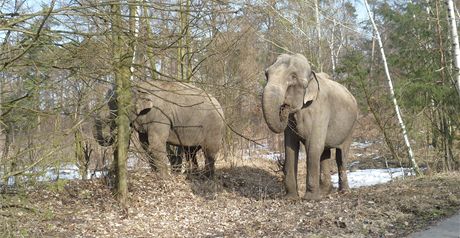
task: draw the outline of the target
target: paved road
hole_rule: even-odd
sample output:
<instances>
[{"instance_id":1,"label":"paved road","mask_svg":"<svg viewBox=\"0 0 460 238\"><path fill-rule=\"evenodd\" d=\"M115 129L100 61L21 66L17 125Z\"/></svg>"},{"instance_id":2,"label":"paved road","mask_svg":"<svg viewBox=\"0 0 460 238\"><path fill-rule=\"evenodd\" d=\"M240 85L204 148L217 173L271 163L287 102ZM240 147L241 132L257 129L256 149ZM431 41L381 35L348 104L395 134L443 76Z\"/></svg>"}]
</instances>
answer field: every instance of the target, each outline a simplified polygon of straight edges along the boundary
<instances>
[{"instance_id":1,"label":"paved road","mask_svg":"<svg viewBox=\"0 0 460 238\"><path fill-rule=\"evenodd\" d=\"M460 213L457 214L432 226L425 230L414 233L408 236L407 238L460 238Z\"/></svg>"}]
</instances>

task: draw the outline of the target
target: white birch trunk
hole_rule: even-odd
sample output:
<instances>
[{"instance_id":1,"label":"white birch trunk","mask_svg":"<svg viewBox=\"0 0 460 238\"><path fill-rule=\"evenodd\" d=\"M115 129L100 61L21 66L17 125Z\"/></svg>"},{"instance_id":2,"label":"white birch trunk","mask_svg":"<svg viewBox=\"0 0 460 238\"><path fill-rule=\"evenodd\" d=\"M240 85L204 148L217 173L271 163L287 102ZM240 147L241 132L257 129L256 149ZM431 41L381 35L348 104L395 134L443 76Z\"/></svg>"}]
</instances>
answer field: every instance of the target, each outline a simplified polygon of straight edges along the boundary
<instances>
[{"instance_id":1,"label":"white birch trunk","mask_svg":"<svg viewBox=\"0 0 460 238\"><path fill-rule=\"evenodd\" d=\"M336 69L336 59L334 51L335 44L335 35L336 21L334 18L331 34L331 39L329 43L330 54L331 58L332 70L332 77L335 81Z\"/></svg>"},{"instance_id":2,"label":"white birch trunk","mask_svg":"<svg viewBox=\"0 0 460 238\"><path fill-rule=\"evenodd\" d=\"M391 96L395 109L397 117L403 133L404 141L407 147L410 161L414 170L415 170L416 174L420 173L418 166L415 160L414 155L410 143L405 125L397 102L391 77L389 71L384 50L379 31L375 23L367 1L368 0L363 0L370 20L374 29L377 40L379 44L381 54L384 65L385 72L388 82Z\"/></svg>"},{"instance_id":3,"label":"white birch trunk","mask_svg":"<svg viewBox=\"0 0 460 238\"><path fill-rule=\"evenodd\" d=\"M319 5L319 0L315 0L315 6L316 22L316 26L318 41L318 51L317 66L320 72L322 72L323 71L322 66L322 56L321 37L321 26L320 22Z\"/></svg>"},{"instance_id":4,"label":"white birch trunk","mask_svg":"<svg viewBox=\"0 0 460 238\"><path fill-rule=\"evenodd\" d=\"M140 4L141 3L137 4L133 13L134 23L134 28L133 51L133 55L130 68L130 73L131 73L130 77L130 81L133 82L134 82L135 77L134 74L135 68L134 66L136 62L137 56L137 47L140 24L139 21L140 11ZM134 3L137 3L137 1L134 1ZM151 66L152 68L155 66Z\"/></svg>"},{"instance_id":5,"label":"white birch trunk","mask_svg":"<svg viewBox=\"0 0 460 238\"><path fill-rule=\"evenodd\" d=\"M457 92L460 97L460 52L457 27L454 9L454 5L452 0L447 0L448 13L451 30L452 43L453 51L453 64L454 62L453 68L454 78L456 82L456 86Z\"/></svg>"}]
</instances>

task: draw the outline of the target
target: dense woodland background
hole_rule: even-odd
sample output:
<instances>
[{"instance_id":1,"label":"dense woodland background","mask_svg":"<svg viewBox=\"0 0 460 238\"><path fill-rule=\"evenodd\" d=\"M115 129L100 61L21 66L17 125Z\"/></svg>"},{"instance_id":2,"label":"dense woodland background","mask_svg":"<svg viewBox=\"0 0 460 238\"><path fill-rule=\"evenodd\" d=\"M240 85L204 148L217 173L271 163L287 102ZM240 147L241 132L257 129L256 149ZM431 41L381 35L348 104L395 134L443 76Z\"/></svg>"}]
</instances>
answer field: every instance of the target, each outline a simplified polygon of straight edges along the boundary
<instances>
[{"instance_id":1,"label":"dense woodland background","mask_svg":"<svg viewBox=\"0 0 460 238\"><path fill-rule=\"evenodd\" d=\"M211 0L189 1L136 0L120 1L66 0L38 1L16 0L0 0L0 177L5 184L10 177L17 176L16 184L21 185L42 174L45 168L76 164L84 171L106 169L112 160L112 149L100 147L93 138L91 130L94 114L104 111L105 93L115 82L116 75L122 75L133 83L141 79L191 82L215 96L223 106L228 125L222 159L237 156L255 143L238 136L231 129L276 151L282 150L282 138L268 131L261 112L261 94L265 81L263 70L273 62L280 53L302 53L310 60L315 70L327 72L335 80L345 85L356 97L360 107L362 123L374 122L379 131L362 131L357 133L356 140L363 140L371 134L372 140L384 142L385 148L380 156L400 164L410 166L400 127L396 118L375 34L361 1L342 0L222 1ZM398 100L418 166L438 171L459 169L459 96L455 87L452 51L452 43L445 1L437 0L418 1L369 1L382 39ZM140 154L136 146L130 146L131 155ZM460 13L455 9L457 20Z\"/></svg>"}]
</instances>

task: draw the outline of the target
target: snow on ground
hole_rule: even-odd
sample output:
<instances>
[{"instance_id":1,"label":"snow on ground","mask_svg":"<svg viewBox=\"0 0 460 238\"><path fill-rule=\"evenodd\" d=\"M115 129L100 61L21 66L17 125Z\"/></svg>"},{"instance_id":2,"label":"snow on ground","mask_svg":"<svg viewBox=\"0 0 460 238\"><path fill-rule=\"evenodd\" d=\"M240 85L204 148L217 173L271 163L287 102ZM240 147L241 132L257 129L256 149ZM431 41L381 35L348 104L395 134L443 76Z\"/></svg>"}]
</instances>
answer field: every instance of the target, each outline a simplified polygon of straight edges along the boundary
<instances>
[{"instance_id":1,"label":"snow on ground","mask_svg":"<svg viewBox=\"0 0 460 238\"><path fill-rule=\"evenodd\" d=\"M359 170L351 172L347 172L349 184L350 188L356 188L366 186L370 186L389 182L396 178L401 177L414 175L412 174L411 169L405 168L389 168L387 169L371 169ZM285 155L277 151L270 151L268 146L259 146L254 148L250 151L246 150L243 156L244 159L250 159L255 157L270 160L277 161ZM351 148L363 150L373 145L375 142L367 141L360 142L354 142L351 144ZM355 153L355 156L359 157L367 155L368 156L374 156L374 151L369 151L365 154L359 153ZM333 186L338 187L338 174L334 174L332 177ZM306 155L302 150L299 155L299 160L305 159ZM356 161L349 164L350 167L360 162ZM377 159L380 157L376 157L373 159Z\"/></svg>"},{"instance_id":2,"label":"snow on ground","mask_svg":"<svg viewBox=\"0 0 460 238\"><path fill-rule=\"evenodd\" d=\"M352 142L351 147L354 148L364 149L371 146L374 143L369 141L365 141L363 142Z\"/></svg>"},{"instance_id":3,"label":"snow on ground","mask_svg":"<svg viewBox=\"0 0 460 238\"><path fill-rule=\"evenodd\" d=\"M412 170L407 168L390 168L388 169L371 169L359 170L351 172L347 172L348 179L350 188L356 188L366 186L370 186L389 182L396 178L400 177L409 176L413 175ZM81 179L77 165L64 165L59 170L52 168L48 168L45 174L37 178L38 181L54 181L59 178L60 179L72 180L75 179ZM88 179L92 178L98 178L103 176L107 174L107 171L97 171L92 173L88 173ZM332 178L332 182L334 187L338 187L338 175L333 173ZM11 176L8 181L8 185L13 185L15 180ZM266 157L271 158L271 155Z\"/></svg>"},{"instance_id":4,"label":"snow on ground","mask_svg":"<svg viewBox=\"0 0 460 238\"><path fill-rule=\"evenodd\" d=\"M348 180L350 188L356 188L366 186L370 186L389 182L394 179L398 177L409 176L413 175L412 170L407 168L390 168L388 169L371 169L359 170L352 172L347 172ZM338 174L334 174L332 177L332 182L334 187L338 187Z\"/></svg>"},{"instance_id":5,"label":"snow on ground","mask_svg":"<svg viewBox=\"0 0 460 238\"><path fill-rule=\"evenodd\" d=\"M356 188L366 186L370 186L378 184L386 183L398 177L411 176L412 174L411 169L405 168L390 168L388 169L371 169L359 170L347 173L350 188ZM81 179L81 176L79 172L79 168L74 164L61 165L59 169L51 167L46 169L46 172L38 177L37 181L53 181L57 179L67 179L65 180ZM277 161L284 156L282 153L269 150L268 146L257 146L250 151L248 150L244 151L243 159L259 158L264 159ZM107 171L88 171L87 175L87 179L94 178L99 178L107 174ZM353 142L351 146L355 148L359 148L361 149L366 148L372 145L372 142ZM128 159L128 167L133 168L138 160L134 155ZM338 187L338 175L334 174L332 177L332 182L335 187ZM12 186L15 182L13 177L8 178L8 185ZM305 154L301 151L299 158L305 158ZM351 162L350 166L354 164Z\"/></svg>"}]
</instances>

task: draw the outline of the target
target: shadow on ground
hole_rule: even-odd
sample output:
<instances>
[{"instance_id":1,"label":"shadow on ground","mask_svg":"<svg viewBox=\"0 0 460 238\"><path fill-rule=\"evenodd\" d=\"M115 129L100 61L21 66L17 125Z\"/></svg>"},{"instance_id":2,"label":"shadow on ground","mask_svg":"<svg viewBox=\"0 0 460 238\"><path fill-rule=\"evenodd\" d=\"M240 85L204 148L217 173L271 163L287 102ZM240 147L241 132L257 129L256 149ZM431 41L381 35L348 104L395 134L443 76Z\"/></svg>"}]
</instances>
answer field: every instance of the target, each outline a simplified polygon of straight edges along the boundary
<instances>
[{"instance_id":1,"label":"shadow on ground","mask_svg":"<svg viewBox=\"0 0 460 238\"><path fill-rule=\"evenodd\" d=\"M284 188L280 177L275 172L271 172L261 168L247 166L243 166L232 166L234 167L216 169L216 174L214 179L210 179L194 176L189 178L191 187L194 194L209 199L213 199L220 193L228 193L257 200L280 198L284 193Z\"/></svg>"}]
</instances>

